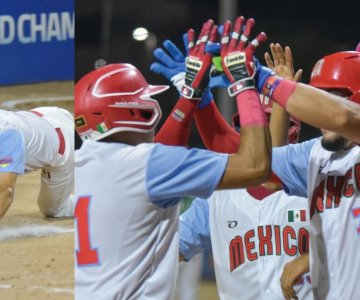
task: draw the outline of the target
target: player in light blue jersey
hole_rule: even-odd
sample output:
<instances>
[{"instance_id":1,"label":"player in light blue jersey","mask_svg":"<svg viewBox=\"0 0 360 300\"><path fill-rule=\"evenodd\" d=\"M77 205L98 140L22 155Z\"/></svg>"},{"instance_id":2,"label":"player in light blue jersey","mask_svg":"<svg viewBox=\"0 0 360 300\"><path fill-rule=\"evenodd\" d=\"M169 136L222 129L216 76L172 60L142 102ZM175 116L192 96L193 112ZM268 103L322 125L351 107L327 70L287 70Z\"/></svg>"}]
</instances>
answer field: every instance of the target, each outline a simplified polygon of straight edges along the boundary
<instances>
[{"instance_id":1,"label":"player in light blue jersey","mask_svg":"<svg viewBox=\"0 0 360 300\"><path fill-rule=\"evenodd\" d=\"M265 34L261 34L250 43L239 42L240 35L229 38L231 23L227 22L223 37L222 59L232 85L231 94L236 98L242 122L242 143L235 155L219 154L205 150L168 146L153 142L155 128L161 117L161 110L153 96L163 91L168 87L149 85L134 66L127 64L108 65L87 74L76 84L75 99L76 129L84 142L76 156L75 167L77 204L75 209L76 225L75 247L76 251L75 280L75 299L173 299L176 275L178 267L178 203L182 196L209 197L215 189L227 189L258 185L270 176L271 146L266 117L253 84L254 71L252 61L255 48L265 40ZM180 99L184 109L172 112L172 122L181 122L189 117L189 112L195 110L207 84L207 75L211 62L211 55L204 50L207 41L214 42L218 30L210 19L204 25L196 43L193 30L189 30L189 55L187 60L185 84ZM249 19L246 26L245 37L249 35L255 21ZM235 30L241 31L245 19L239 18L235 25ZM162 141L158 136L156 141Z\"/></svg>"}]
</instances>

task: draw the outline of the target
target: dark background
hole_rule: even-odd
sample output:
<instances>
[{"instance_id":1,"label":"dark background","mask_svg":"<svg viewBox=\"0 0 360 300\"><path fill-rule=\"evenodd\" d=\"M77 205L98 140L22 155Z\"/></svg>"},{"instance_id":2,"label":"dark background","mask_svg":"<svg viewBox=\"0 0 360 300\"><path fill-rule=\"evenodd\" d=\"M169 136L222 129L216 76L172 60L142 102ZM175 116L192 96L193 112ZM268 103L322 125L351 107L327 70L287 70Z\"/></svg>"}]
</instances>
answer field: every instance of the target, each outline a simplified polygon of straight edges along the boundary
<instances>
[{"instance_id":1,"label":"dark background","mask_svg":"<svg viewBox=\"0 0 360 300\"><path fill-rule=\"evenodd\" d=\"M318 59L325 55L338 51L354 50L360 39L359 1L319 0L307 1L284 0L278 1L191 0L178 1L174 0L155 0L151 1L129 0L78 0L76 6L76 80L94 68L94 64L99 58L103 59L108 63L120 62L133 64L142 72L150 84L168 84L166 79L149 71L149 66L153 62L152 51L155 47L159 47L165 39L171 39L183 50L181 35L189 28L194 28L197 33L205 20L211 18L217 23L223 22L223 17L219 17L220 11L220 2L229 4L233 2L237 8L226 15L234 22L235 16L242 15L247 18L253 17L256 22L254 33L265 31L268 36L268 42L257 50L257 55L264 64L263 53L268 50L270 42L279 42L284 46L289 45L293 52L295 69L302 68L303 72L302 82L308 83L312 67ZM178 97L176 90L172 89L157 97L163 110L163 121L166 118ZM136 41L132 37L132 30L140 26L145 27L157 37L154 44ZM303 124L300 140L305 140L320 134L319 130ZM190 141L191 146L203 146L194 128Z\"/></svg>"}]
</instances>

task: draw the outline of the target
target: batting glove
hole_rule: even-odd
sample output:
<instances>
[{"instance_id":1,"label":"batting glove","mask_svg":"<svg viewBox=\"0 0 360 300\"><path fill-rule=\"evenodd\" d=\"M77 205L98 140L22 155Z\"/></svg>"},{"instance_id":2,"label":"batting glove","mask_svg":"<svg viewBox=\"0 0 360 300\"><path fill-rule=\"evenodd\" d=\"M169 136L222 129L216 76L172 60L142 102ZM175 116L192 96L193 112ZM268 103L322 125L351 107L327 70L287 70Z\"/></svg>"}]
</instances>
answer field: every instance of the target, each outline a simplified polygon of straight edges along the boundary
<instances>
[{"instance_id":1,"label":"batting glove","mask_svg":"<svg viewBox=\"0 0 360 300\"><path fill-rule=\"evenodd\" d=\"M254 79L256 72L256 67L254 61L253 63L255 48L266 40L266 34L262 32L253 40L249 44L248 39L255 22L252 18L247 20L244 31L242 33L243 25L245 21L244 17L238 17L235 23L234 30L231 34L231 29L232 25L230 21L227 21L224 25L224 30L221 41L221 49L222 65L224 72L232 84L228 87L228 94L233 97L242 92L249 89L255 89L255 84Z\"/></svg>"},{"instance_id":2,"label":"batting glove","mask_svg":"<svg viewBox=\"0 0 360 300\"><path fill-rule=\"evenodd\" d=\"M157 60L157 61L151 64L150 69L152 72L162 75L170 81L177 89L180 92L182 88L185 83L185 56L180 50L173 42L169 40L165 40L163 44L163 48L159 48L155 49L153 53ZM198 104L198 108L202 108L208 105L212 101L213 97L209 88L207 88L202 96L200 103ZM186 32L183 37L185 48L186 50L188 47L188 36ZM210 86L213 79L210 79Z\"/></svg>"},{"instance_id":3,"label":"batting glove","mask_svg":"<svg viewBox=\"0 0 360 300\"><path fill-rule=\"evenodd\" d=\"M181 95L186 98L191 99L199 100L203 94L205 89L208 85L209 81L208 73L212 62L212 56L204 50L208 40L211 44L216 40L217 34L217 27L212 20L208 20L203 26L200 34L195 44L195 33L193 29L188 30L188 46L189 54L186 59L185 63L186 67L185 79L185 83L181 90Z\"/></svg>"}]
</instances>

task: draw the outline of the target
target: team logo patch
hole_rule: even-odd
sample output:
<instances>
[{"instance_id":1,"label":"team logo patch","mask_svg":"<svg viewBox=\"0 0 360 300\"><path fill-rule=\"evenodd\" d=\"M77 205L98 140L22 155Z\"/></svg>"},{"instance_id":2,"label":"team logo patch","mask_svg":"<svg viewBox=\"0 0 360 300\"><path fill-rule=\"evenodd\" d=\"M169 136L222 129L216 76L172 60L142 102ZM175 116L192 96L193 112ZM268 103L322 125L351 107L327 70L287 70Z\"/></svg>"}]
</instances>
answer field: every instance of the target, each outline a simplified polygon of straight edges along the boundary
<instances>
[{"instance_id":1,"label":"team logo patch","mask_svg":"<svg viewBox=\"0 0 360 300\"><path fill-rule=\"evenodd\" d=\"M82 116L75 118L75 123L76 127L78 127L79 128L87 125L84 117Z\"/></svg>"},{"instance_id":2,"label":"team logo patch","mask_svg":"<svg viewBox=\"0 0 360 300\"><path fill-rule=\"evenodd\" d=\"M289 224L290 223L297 223L306 222L307 217L306 216L306 210L302 209L297 209L299 210L287 210L287 215Z\"/></svg>"},{"instance_id":3,"label":"team logo patch","mask_svg":"<svg viewBox=\"0 0 360 300\"><path fill-rule=\"evenodd\" d=\"M233 54L231 54L225 57L225 66L229 67L230 66L237 64L244 63L246 61L246 57L244 52L237 52Z\"/></svg>"},{"instance_id":4,"label":"team logo patch","mask_svg":"<svg viewBox=\"0 0 360 300\"><path fill-rule=\"evenodd\" d=\"M181 111L177 109L171 114L173 115L171 115L173 119L174 119L178 122L180 122L185 118L185 114Z\"/></svg>"},{"instance_id":5,"label":"team logo patch","mask_svg":"<svg viewBox=\"0 0 360 300\"><path fill-rule=\"evenodd\" d=\"M5 168L9 166L13 161L12 157L8 156L2 159L0 159L0 168Z\"/></svg>"},{"instance_id":6,"label":"team logo patch","mask_svg":"<svg viewBox=\"0 0 360 300\"><path fill-rule=\"evenodd\" d=\"M187 57L186 60L186 66L189 68L197 70L197 71L200 70L203 63L202 61L195 58Z\"/></svg>"},{"instance_id":7,"label":"team logo patch","mask_svg":"<svg viewBox=\"0 0 360 300\"><path fill-rule=\"evenodd\" d=\"M99 124L96 126L98 132L103 133L107 131L108 131L108 129L105 123L103 122Z\"/></svg>"}]
</instances>

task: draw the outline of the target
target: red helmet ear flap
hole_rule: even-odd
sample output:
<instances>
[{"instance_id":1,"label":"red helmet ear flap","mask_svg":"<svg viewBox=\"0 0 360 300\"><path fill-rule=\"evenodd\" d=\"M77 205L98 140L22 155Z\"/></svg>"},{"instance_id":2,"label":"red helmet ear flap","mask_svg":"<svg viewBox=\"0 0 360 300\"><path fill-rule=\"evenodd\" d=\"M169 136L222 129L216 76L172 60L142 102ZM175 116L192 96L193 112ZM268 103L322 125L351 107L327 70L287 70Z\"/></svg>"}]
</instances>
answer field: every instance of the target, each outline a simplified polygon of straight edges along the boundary
<instances>
[{"instance_id":1,"label":"red helmet ear flap","mask_svg":"<svg viewBox=\"0 0 360 300\"><path fill-rule=\"evenodd\" d=\"M129 64L112 64L97 69L85 75L75 86L75 120L76 130L82 139L87 139L98 140L111 135L117 132L124 131L149 132L155 128L161 118L161 110L157 101L151 98L151 96L158 94L169 88L169 86L157 86L149 85L139 70Z\"/></svg>"}]
</instances>

